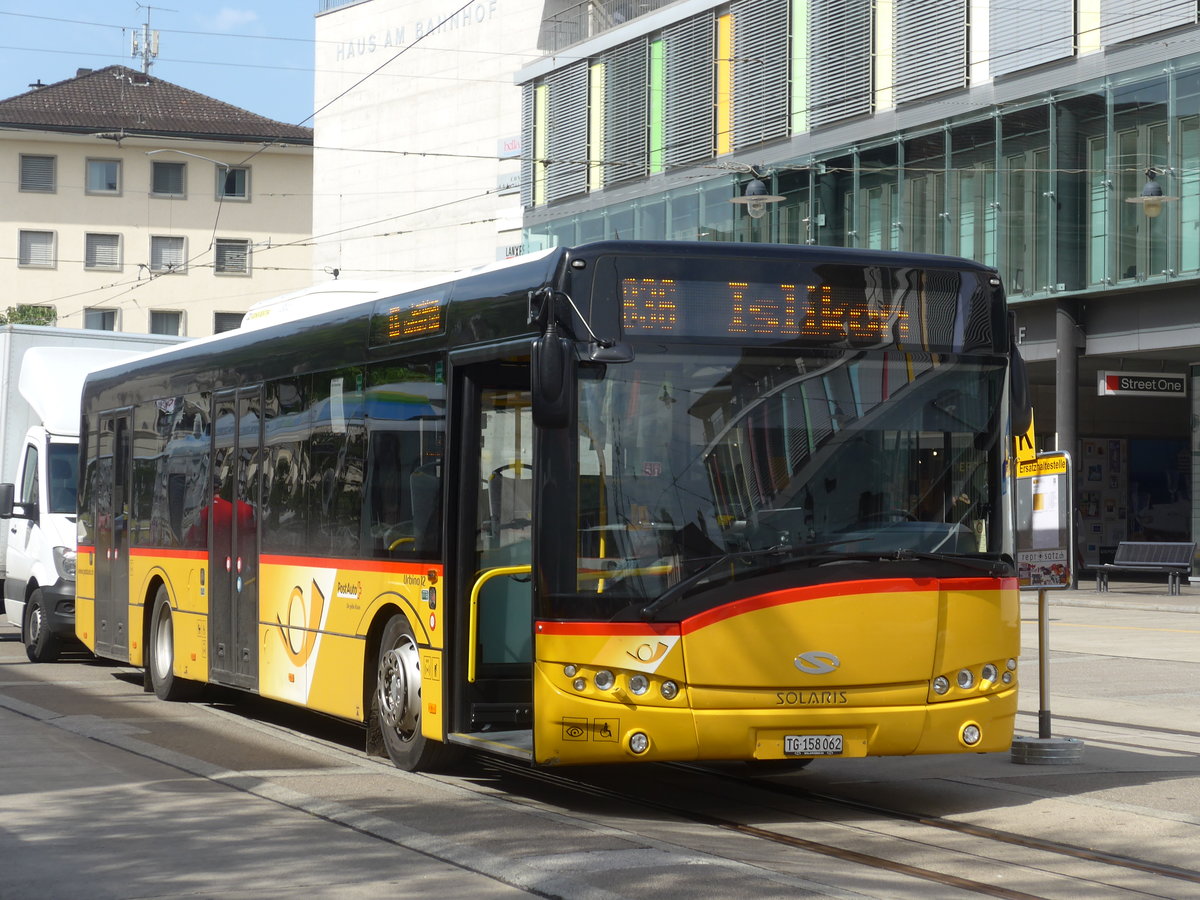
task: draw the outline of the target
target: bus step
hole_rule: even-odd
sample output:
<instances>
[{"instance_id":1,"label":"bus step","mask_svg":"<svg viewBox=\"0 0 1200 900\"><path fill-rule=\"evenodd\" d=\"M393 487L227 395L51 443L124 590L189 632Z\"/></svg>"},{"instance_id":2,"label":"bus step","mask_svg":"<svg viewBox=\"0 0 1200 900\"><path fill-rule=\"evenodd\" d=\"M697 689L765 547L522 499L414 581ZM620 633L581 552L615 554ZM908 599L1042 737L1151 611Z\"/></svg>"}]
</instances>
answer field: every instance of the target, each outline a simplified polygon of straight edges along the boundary
<instances>
[{"instance_id":1,"label":"bus step","mask_svg":"<svg viewBox=\"0 0 1200 900\"><path fill-rule=\"evenodd\" d=\"M520 729L532 725L532 709L529 703L477 702L471 704L471 726L474 731L494 731L512 728Z\"/></svg>"},{"instance_id":2,"label":"bus step","mask_svg":"<svg viewBox=\"0 0 1200 900\"><path fill-rule=\"evenodd\" d=\"M447 742L487 752L531 762L533 757L532 746L532 730L514 730L512 731L491 731L472 733L451 733L447 735Z\"/></svg>"}]
</instances>

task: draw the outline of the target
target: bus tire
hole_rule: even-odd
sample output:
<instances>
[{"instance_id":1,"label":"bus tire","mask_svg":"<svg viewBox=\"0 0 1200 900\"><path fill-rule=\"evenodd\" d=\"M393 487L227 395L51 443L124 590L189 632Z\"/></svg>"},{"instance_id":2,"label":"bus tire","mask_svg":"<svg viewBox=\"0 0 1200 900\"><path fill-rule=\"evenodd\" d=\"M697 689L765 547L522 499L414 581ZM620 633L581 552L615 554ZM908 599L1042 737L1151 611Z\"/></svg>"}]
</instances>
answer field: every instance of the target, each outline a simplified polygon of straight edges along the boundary
<instances>
[{"instance_id":1,"label":"bus tire","mask_svg":"<svg viewBox=\"0 0 1200 900\"><path fill-rule=\"evenodd\" d=\"M380 730L383 748L395 766L408 771L432 771L445 768L453 758L452 750L439 742L428 739L421 731L422 704L420 658L419 648L412 628L405 616L398 614L388 620L383 630L379 649L375 686L372 696L370 722Z\"/></svg>"},{"instance_id":2,"label":"bus tire","mask_svg":"<svg viewBox=\"0 0 1200 900\"><path fill-rule=\"evenodd\" d=\"M177 677L173 671L174 654L173 617L166 585L160 585L155 596L151 621L147 665L154 692L159 699L170 701L185 701L195 699L200 693L200 684Z\"/></svg>"},{"instance_id":3,"label":"bus tire","mask_svg":"<svg viewBox=\"0 0 1200 900\"><path fill-rule=\"evenodd\" d=\"M50 630L42 589L38 588L31 593L28 601L23 632L23 641L28 659L32 662L44 663L57 661L61 644L60 638Z\"/></svg>"}]
</instances>

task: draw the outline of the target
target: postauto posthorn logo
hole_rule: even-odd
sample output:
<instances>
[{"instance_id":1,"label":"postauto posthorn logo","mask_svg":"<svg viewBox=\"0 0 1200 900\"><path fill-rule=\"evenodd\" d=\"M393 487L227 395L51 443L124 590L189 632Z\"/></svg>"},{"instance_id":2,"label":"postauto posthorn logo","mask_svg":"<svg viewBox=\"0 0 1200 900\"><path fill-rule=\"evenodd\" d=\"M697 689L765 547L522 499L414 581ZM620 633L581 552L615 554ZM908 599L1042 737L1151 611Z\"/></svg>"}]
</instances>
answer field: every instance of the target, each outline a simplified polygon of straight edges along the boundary
<instances>
[{"instance_id":1,"label":"postauto posthorn logo","mask_svg":"<svg viewBox=\"0 0 1200 900\"><path fill-rule=\"evenodd\" d=\"M797 655L794 660L794 664L798 670L807 674L818 675L831 673L840 666L840 659L834 654L824 651L815 650L803 652Z\"/></svg>"}]
</instances>

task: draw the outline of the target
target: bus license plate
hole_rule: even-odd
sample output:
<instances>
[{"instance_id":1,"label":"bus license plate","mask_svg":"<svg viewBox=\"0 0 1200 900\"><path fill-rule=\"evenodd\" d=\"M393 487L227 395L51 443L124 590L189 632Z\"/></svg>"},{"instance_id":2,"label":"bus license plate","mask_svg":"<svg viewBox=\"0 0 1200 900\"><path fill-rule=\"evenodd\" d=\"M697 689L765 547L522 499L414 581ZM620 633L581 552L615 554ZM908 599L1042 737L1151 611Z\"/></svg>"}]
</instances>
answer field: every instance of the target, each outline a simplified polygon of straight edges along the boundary
<instances>
[{"instance_id":1,"label":"bus license plate","mask_svg":"<svg viewBox=\"0 0 1200 900\"><path fill-rule=\"evenodd\" d=\"M839 734L825 734L821 735L785 735L784 740L784 754L791 756L809 756L840 755L843 751L843 736Z\"/></svg>"}]
</instances>

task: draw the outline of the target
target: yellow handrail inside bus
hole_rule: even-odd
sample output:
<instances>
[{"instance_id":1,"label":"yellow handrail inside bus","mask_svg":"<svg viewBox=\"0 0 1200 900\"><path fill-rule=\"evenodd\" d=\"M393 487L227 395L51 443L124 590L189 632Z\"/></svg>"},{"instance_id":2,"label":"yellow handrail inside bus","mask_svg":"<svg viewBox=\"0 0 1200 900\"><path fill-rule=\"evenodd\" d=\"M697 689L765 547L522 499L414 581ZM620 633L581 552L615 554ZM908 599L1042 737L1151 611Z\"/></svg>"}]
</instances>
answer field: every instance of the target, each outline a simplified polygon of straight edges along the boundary
<instances>
[{"instance_id":1,"label":"yellow handrail inside bus","mask_svg":"<svg viewBox=\"0 0 1200 900\"><path fill-rule=\"evenodd\" d=\"M467 679L469 683L475 683L476 677L478 611L478 604L481 591L484 585L493 578L503 576L531 574L532 566L528 565L501 567L487 571L480 576L473 587L470 598L469 613L468 673Z\"/></svg>"}]
</instances>

